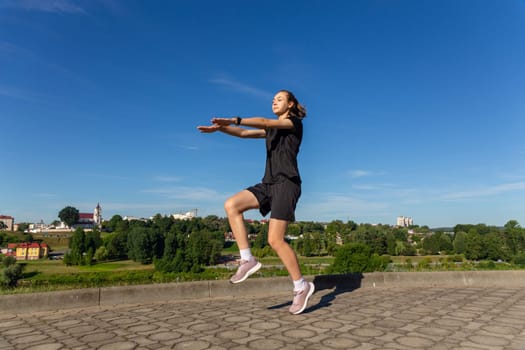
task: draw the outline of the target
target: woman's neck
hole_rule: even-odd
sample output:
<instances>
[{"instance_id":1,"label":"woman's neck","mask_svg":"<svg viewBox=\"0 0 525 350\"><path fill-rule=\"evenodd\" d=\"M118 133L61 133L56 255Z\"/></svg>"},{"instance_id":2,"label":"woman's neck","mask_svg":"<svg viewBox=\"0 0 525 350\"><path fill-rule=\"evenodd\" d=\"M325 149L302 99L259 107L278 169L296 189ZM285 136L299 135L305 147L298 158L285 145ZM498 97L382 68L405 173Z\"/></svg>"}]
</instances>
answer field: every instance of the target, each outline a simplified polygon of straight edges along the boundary
<instances>
[{"instance_id":1,"label":"woman's neck","mask_svg":"<svg viewBox=\"0 0 525 350\"><path fill-rule=\"evenodd\" d=\"M280 120L285 119L289 117L289 112L287 111L280 115L278 115L278 119Z\"/></svg>"}]
</instances>

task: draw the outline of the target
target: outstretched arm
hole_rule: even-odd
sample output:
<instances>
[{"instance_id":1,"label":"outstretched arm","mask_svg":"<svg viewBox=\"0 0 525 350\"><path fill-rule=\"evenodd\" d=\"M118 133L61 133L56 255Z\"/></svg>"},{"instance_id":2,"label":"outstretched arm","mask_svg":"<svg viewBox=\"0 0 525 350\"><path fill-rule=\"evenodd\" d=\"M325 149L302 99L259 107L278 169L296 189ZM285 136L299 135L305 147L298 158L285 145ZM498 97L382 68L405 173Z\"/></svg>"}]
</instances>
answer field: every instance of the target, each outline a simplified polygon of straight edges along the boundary
<instances>
[{"instance_id":1,"label":"outstretched arm","mask_svg":"<svg viewBox=\"0 0 525 350\"><path fill-rule=\"evenodd\" d=\"M220 131L229 135L238 137L243 138L265 138L266 134L265 130L260 129L256 129L250 130L238 127L234 127L229 125L222 125L215 123L209 126L198 126L197 129L202 133L212 133L218 131Z\"/></svg>"},{"instance_id":2,"label":"outstretched arm","mask_svg":"<svg viewBox=\"0 0 525 350\"><path fill-rule=\"evenodd\" d=\"M233 117L235 118L213 118L212 121L213 124L224 126L228 126L234 124L251 127L264 130L271 128L282 129L290 129L294 127L293 123L290 119L286 118L282 119L270 119L261 117L257 117L245 118ZM237 124L238 121L241 124Z\"/></svg>"}]
</instances>

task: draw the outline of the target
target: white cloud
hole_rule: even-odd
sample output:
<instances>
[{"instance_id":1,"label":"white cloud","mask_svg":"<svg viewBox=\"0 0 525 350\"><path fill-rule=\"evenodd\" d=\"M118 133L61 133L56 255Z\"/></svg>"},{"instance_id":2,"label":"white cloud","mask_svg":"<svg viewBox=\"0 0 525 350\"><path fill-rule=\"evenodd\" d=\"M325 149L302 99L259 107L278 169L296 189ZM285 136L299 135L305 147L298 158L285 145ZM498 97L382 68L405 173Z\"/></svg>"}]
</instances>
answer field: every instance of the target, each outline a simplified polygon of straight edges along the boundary
<instances>
[{"instance_id":1,"label":"white cloud","mask_svg":"<svg viewBox=\"0 0 525 350\"><path fill-rule=\"evenodd\" d=\"M21 51L21 49L20 47L5 41L0 41L0 54L13 54Z\"/></svg>"},{"instance_id":2,"label":"white cloud","mask_svg":"<svg viewBox=\"0 0 525 350\"><path fill-rule=\"evenodd\" d=\"M138 210L136 209L154 211L163 209L166 210L173 210L175 204L171 203L138 203L126 202L124 203L116 202L100 203L104 214L105 211L111 211L134 210ZM93 204L84 203L84 207L89 209L92 207L94 207ZM127 215L124 212L123 215Z\"/></svg>"},{"instance_id":3,"label":"white cloud","mask_svg":"<svg viewBox=\"0 0 525 350\"><path fill-rule=\"evenodd\" d=\"M153 189L149 189L140 191L144 193L158 194L167 198L187 201L188 203L193 202L210 202L218 200L223 200L227 198L227 195L219 193L216 190L202 187L192 187L177 186L173 187L169 187Z\"/></svg>"},{"instance_id":4,"label":"white cloud","mask_svg":"<svg viewBox=\"0 0 525 350\"><path fill-rule=\"evenodd\" d=\"M195 146L183 145L179 145L179 147L184 149L193 151L195 150L199 150L199 147Z\"/></svg>"},{"instance_id":5,"label":"white cloud","mask_svg":"<svg viewBox=\"0 0 525 350\"><path fill-rule=\"evenodd\" d=\"M154 176L154 181L163 182L178 182L182 180L183 178L175 176L156 176L155 178Z\"/></svg>"},{"instance_id":6,"label":"white cloud","mask_svg":"<svg viewBox=\"0 0 525 350\"><path fill-rule=\"evenodd\" d=\"M11 98L25 100L27 101L38 102L43 100L33 93L15 88L9 86L1 85L0 86L0 96L3 96Z\"/></svg>"},{"instance_id":7,"label":"white cloud","mask_svg":"<svg viewBox=\"0 0 525 350\"><path fill-rule=\"evenodd\" d=\"M274 95L272 93L241 83L233 79L225 77L219 77L208 80L212 83L217 85L224 86L231 89L241 93L255 96L260 97L267 99L271 99Z\"/></svg>"},{"instance_id":8,"label":"white cloud","mask_svg":"<svg viewBox=\"0 0 525 350\"><path fill-rule=\"evenodd\" d=\"M314 218L321 218L330 220L363 217L379 217L387 215L387 211L389 207L387 203L380 201L374 201L357 198L349 195L337 193L323 193L303 197L298 207L298 212L302 216Z\"/></svg>"},{"instance_id":9,"label":"white cloud","mask_svg":"<svg viewBox=\"0 0 525 350\"><path fill-rule=\"evenodd\" d=\"M371 191L369 190L380 190L381 188L380 186L372 185L352 185L353 190L354 189L361 190Z\"/></svg>"},{"instance_id":10,"label":"white cloud","mask_svg":"<svg viewBox=\"0 0 525 350\"><path fill-rule=\"evenodd\" d=\"M28 11L33 11L53 13L74 14L86 14L87 12L81 7L76 4L73 1L65 0L0 0L0 8L11 8L20 9Z\"/></svg>"},{"instance_id":11,"label":"white cloud","mask_svg":"<svg viewBox=\"0 0 525 350\"><path fill-rule=\"evenodd\" d=\"M46 198L53 198L58 197L58 195L54 193L35 193L33 194L35 197Z\"/></svg>"},{"instance_id":12,"label":"white cloud","mask_svg":"<svg viewBox=\"0 0 525 350\"><path fill-rule=\"evenodd\" d=\"M474 198L479 197L483 197L492 196L512 191L521 191L525 190L525 182L517 182L513 183L509 183L498 185L485 187L466 191L452 192L446 194L442 196L442 200L457 200Z\"/></svg>"},{"instance_id":13,"label":"white cloud","mask_svg":"<svg viewBox=\"0 0 525 350\"><path fill-rule=\"evenodd\" d=\"M353 178L358 178L363 177L369 175L370 175L370 173L369 171L361 170L351 170L350 172L349 170L349 175Z\"/></svg>"},{"instance_id":14,"label":"white cloud","mask_svg":"<svg viewBox=\"0 0 525 350\"><path fill-rule=\"evenodd\" d=\"M384 172L378 172L366 170L358 169L354 170L351 170L347 173L352 179L364 177L377 176L383 175L386 173Z\"/></svg>"},{"instance_id":15,"label":"white cloud","mask_svg":"<svg viewBox=\"0 0 525 350\"><path fill-rule=\"evenodd\" d=\"M104 179L124 181L136 180L135 178L127 176L119 175L108 174L96 173L92 173L86 172L88 173L79 173L78 176L89 177L98 178L102 178Z\"/></svg>"}]
</instances>

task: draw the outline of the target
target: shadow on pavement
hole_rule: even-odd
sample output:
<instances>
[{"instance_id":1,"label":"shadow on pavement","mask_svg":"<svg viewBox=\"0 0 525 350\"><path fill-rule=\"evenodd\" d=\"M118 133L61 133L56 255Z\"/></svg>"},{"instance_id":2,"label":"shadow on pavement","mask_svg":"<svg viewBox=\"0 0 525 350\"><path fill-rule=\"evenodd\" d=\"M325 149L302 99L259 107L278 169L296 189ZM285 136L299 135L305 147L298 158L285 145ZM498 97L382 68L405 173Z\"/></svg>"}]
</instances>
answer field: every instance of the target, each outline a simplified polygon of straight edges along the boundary
<instances>
[{"instance_id":1,"label":"shadow on pavement","mask_svg":"<svg viewBox=\"0 0 525 350\"><path fill-rule=\"evenodd\" d=\"M315 294L325 290L332 290L332 291L322 296L318 304L309 307L302 313L308 313L331 305L333 300L340 294L344 293L351 292L361 287L361 282L363 278L362 273L348 273L350 274L330 275L320 275L315 277L313 281L315 288ZM292 301L289 301L284 303L268 307L269 310L278 309L291 305Z\"/></svg>"}]
</instances>

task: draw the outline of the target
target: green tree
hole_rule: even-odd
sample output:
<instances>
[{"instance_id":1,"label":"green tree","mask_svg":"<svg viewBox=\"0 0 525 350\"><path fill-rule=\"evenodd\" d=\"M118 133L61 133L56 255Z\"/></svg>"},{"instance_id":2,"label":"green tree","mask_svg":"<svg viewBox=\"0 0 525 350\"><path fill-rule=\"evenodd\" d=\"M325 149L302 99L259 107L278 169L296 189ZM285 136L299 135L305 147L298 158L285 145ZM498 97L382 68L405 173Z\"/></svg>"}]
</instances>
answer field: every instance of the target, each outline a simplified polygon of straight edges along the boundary
<instances>
[{"instance_id":1,"label":"green tree","mask_svg":"<svg viewBox=\"0 0 525 350\"><path fill-rule=\"evenodd\" d=\"M516 220L509 220L504 226L503 232L506 244L511 255L515 255L521 252L525 251L525 233Z\"/></svg>"},{"instance_id":2,"label":"green tree","mask_svg":"<svg viewBox=\"0 0 525 350\"><path fill-rule=\"evenodd\" d=\"M443 232L438 231L437 234L436 232L439 245L439 251L443 253L448 253L452 252L453 248L452 240L450 235Z\"/></svg>"},{"instance_id":3,"label":"green tree","mask_svg":"<svg viewBox=\"0 0 525 350\"><path fill-rule=\"evenodd\" d=\"M437 235L433 234L429 235L428 235L423 239L422 246L428 254L430 254L434 255L438 253L440 249L440 245L439 238Z\"/></svg>"},{"instance_id":4,"label":"green tree","mask_svg":"<svg viewBox=\"0 0 525 350\"><path fill-rule=\"evenodd\" d=\"M313 234L309 232L304 234L302 240L302 255L308 257L313 256L315 251L315 243L313 238Z\"/></svg>"},{"instance_id":5,"label":"green tree","mask_svg":"<svg viewBox=\"0 0 525 350\"><path fill-rule=\"evenodd\" d=\"M12 265L16 264L17 261L15 257L11 256L7 256L2 259L2 265L5 269L6 268Z\"/></svg>"},{"instance_id":6,"label":"green tree","mask_svg":"<svg viewBox=\"0 0 525 350\"><path fill-rule=\"evenodd\" d=\"M95 251L94 258L97 262L106 261L108 258L108 253L107 248L103 245L102 245Z\"/></svg>"},{"instance_id":7,"label":"green tree","mask_svg":"<svg viewBox=\"0 0 525 350\"><path fill-rule=\"evenodd\" d=\"M210 215L208 216L207 216L202 219L203 223L205 229L211 232L223 232L221 233L227 232L227 221L224 219L222 219L215 215Z\"/></svg>"},{"instance_id":8,"label":"green tree","mask_svg":"<svg viewBox=\"0 0 525 350\"><path fill-rule=\"evenodd\" d=\"M152 262L153 258L153 242L152 238L151 229L145 227L138 226L131 228L131 229L128 235L127 245L129 258L135 261L145 264Z\"/></svg>"},{"instance_id":9,"label":"green tree","mask_svg":"<svg viewBox=\"0 0 525 350\"><path fill-rule=\"evenodd\" d=\"M454 252L457 254L464 254L466 250L466 239L467 235L464 231L460 231L456 233L454 238L453 243Z\"/></svg>"},{"instance_id":10,"label":"green tree","mask_svg":"<svg viewBox=\"0 0 525 350\"><path fill-rule=\"evenodd\" d=\"M466 234L465 241L465 257L470 260L479 260L482 256L482 247L481 236L475 230L471 230Z\"/></svg>"},{"instance_id":11,"label":"green tree","mask_svg":"<svg viewBox=\"0 0 525 350\"><path fill-rule=\"evenodd\" d=\"M387 233L386 236L386 246L387 254L392 255L398 255L396 252L396 250L397 242L394 234L392 233Z\"/></svg>"},{"instance_id":12,"label":"green tree","mask_svg":"<svg viewBox=\"0 0 525 350\"><path fill-rule=\"evenodd\" d=\"M128 253L127 240L128 234L127 230L120 230L120 229L115 232L107 235L103 238L104 245L107 249L108 259L124 259L128 257Z\"/></svg>"},{"instance_id":13,"label":"green tree","mask_svg":"<svg viewBox=\"0 0 525 350\"><path fill-rule=\"evenodd\" d=\"M170 261L172 261L176 256L177 250L180 248L178 236L182 232L178 231L177 227L172 227L170 231L166 234L165 239L163 257L164 258Z\"/></svg>"},{"instance_id":14,"label":"green tree","mask_svg":"<svg viewBox=\"0 0 525 350\"><path fill-rule=\"evenodd\" d=\"M260 230L255 239L252 245L253 248L256 248L261 249L267 246L268 246L268 225L264 225L260 227Z\"/></svg>"},{"instance_id":15,"label":"green tree","mask_svg":"<svg viewBox=\"0 0 525 350\"><path fill-rule=\"evenodd\" d=\"M495 261L500 260L500 259L506 261L510 259L510 255L509 255L507 247L503 243L502 238L499 233L494 232L490 232L482 237L482 251L484 254L483 258Z\"/></svg>"},{"instance_id":16,"label":"green tree","mask_svg":"<svg viewBox=\"0 0 525 350\"><path fill-rule=\"evenodd\" d=\"M371 256L371 249L367 245L360 243L350 243L344 245L337 250L334 261L330 268L331 273L350 273L363 272L367 270Z\"/></svg>"},{"instance_id":17,"label":"green tree","mask_svg":"<svg viewBox=\"0 0 525 350\"><path fill-rule=\"evenodd\" d=\"M12 288L16 287L19 281L23 276L23 265L16 263L16 259L13 258L13 260L8 259L7 263L4 263L5 259L3 261L5 267L2 270L2 278L1 283L3 287Z\"/></svg>"},{"instance_id":18,"label":"green tree","mask_svg":"<svg viewBox=\"0 0 525 350\"><path fill-rule=\"evenodd\" d=\"M394 234L395 238L397 241L406 242L408 241L408 230L405 228L393 228L395 229L391 232Z\"/></svg>"},{"instance_id":19,"label":"green tree","mask_svg":"<svg viewBox=\"0 0 525 350\"><path fill-rule=\"evenodd\" d=\"M332 233L345 233L347 230L346 225L340 220L335 220L327 224L325 231L325 232Z\"/></svg>"},{"instance_id":20,"label":"green tree","mask_svg":"<svg viewBox=\"0 0 525 350\"><path fill-rule=\"evenodd\" d=\"M67 206L60 211L58 215L59 218L70 227L72 227L79 219L79 212L76 208L69 206Z\"/></svg>"},{"instance_id":21,"label":"green tree","mask_svg":"<svg viewBox=\"0 0 525 350\"><path fill-rule=\"evenodd\" d=\"M408 255L407 252L408 252L407 243L398 240L396 241L395 250L395 255L397 256L404 255ZM389 255L391 255L390 253Z\"/></svg>"},{"instance_id":22,"label":"green tree","mask_svg":"<svg viewBox=\"0 0 525 350\"><path fill-rule=\"evenodd\" d=\"M28 223L19 223L18 226L17 232L23 232L29 229L30 224Z\"/></svg>"},{"instance_id":23,"label":"green tree","mask_svg":"<svg viewBox=\"0 0 525 350\"><path fill-rule=\"evenodd\" d=\"M157 229L160 233L165 235L165 234L169 232L174 221L174 219L170 216L162 216L158 214L153 217L153 227Z\"/></svg>"},{"instance_id":24,"label":"green tree","mask_svg":"<svg viewBox=\"0 0 525 350\"><path fill-rule=\"evenodd\" d=\"M193 266L198 265L194 268L200 267L200 265L210 265L215 264L218 260L223 244L213 233L205 231L197 231L190 235L188 243L189 255Z\"/></svg>"},{"instance_id":25,"label":"green tree","mask_svg":"<svg viewBox=\"0 0 525 350\"><path fill-rule=\"evenodd\" d=\"M85 238L85 244L84 251L86 252L90 250L94 253L103 243L100 231L96 228L95 228L91 231L86 233Z\"/></svg>"},{"instance_id":26,"label":"green tree","mask_svg":"<svg viewBox=\"0 0 525 350\"><path fill-rule=\"evenodd\" d=\"M296 237L300 236L302 232L301 230L301 226L297 223L290 223L288 226L287 231L287 235Z\"/></svg>"},{"instance_id":27,"label":"green tree","mask_svg":"<svg viewBox=\"0 0 525 350\"><path fill-rule=\"evenodd\" d=\"M362 243L370 247L373 253L375 253L379 255L383 255L387 253L386 234L386 228L381 225L376 226L369 224L363 224L358 226L356 230L351 232L350 236L351 238L351 242L358 243Z\"/></svg>"},{"instance_id":28,"label":"green tree","mask_svg":"<svg viewBox=\"0 0 525 350\"><path fill-rule=\"evenodd\" d=\"M85 261L83 256L86 251L86 236L84 230L81 228L77 228L74 232L70 240L69 245L70 251L64 255L64 263L67 265L84 265Z\"/></svg>"},{"instance_id":29,"label":"green tree","mask_svg":"<svg viewBox=\"0 0 525 350\"><path fill-rule=\"evenodd\" d=\"M324 226L320 223L312 222L308 221L310 222L301 222L300 224L302 228L301 229L302 234L304 234L309 232L322 231L324 230Z\"/></svg>"},{"instance_id":30,"label":"green tree","mask_svg":"<svg viewBox=\"0 0 525 350\"><path fill-rule=\"evenodd\" d=\"M119 224L123 222L123 218L119 215L114 215L109 221L105 221L103 225L104 229L105 229L110 232L113 232L117 230L119 225Z\"/></svg>"}]
</instances>

